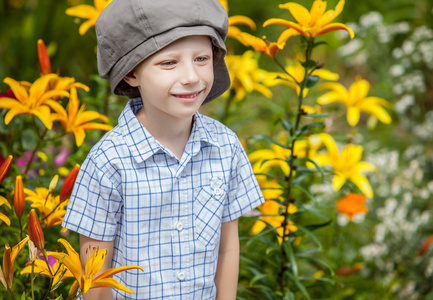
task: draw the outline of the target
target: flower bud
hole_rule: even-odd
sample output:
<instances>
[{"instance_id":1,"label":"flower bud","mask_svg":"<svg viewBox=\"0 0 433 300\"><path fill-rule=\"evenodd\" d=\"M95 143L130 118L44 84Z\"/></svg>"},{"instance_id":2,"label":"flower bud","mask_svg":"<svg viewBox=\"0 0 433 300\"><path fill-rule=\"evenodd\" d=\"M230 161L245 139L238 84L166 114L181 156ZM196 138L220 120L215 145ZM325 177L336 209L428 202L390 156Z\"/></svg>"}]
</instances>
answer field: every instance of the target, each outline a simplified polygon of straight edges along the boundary
<instances>
[{"instance_id":1,"label":"flower bud","mask_svg":"<svg viewBox=\"0 0 433 300\"><path fill-rule=\"evenodd\" d=\"M433 242L433 235L432 235L428 237L421 246L418 251L417 256L422 256L428 251L430 247Z\"/></svg>"},{"instance_id":2,"label":"flower bud","mask_svg":"<svg viewBox=\"0 0 433 300\"><path fill-rule=\"evenodd\" d=\"M4 161L0 167L0 185L2 182L6 176L11 166L13 156L11 155L9 155L5 161Z\"/></svg>"},{"instance_id":3,"label":"flower bud","mask_svg":"<svg viewBox=\"0 0 433 300\"><path fill-rule=\"evenodd\" d=\"M74 184L80 168L80 164L76 164L68 176L63 184L60 194L60 202L62 202L68 199L70 196L72 192Z\"/></svg>"},{"instance_id":4,"label":"flower bud","mask_svg":"<svg viewBox=\"0 0 433 300\"><path fill-rule=\"evenodd\" d=\"M25 203L24 187L23 186L22 178L20 175L16 177L14 195L14 209L16 214L20 219L22 216L24 211Z\"/></svg>"},{"instance_id":5,"label":"flower bud","mask_svg":"<svg viewBox=\"0 0 433 300\"><path fill-rule=\"evenodd\" d=\"M35 245L38 250L43 251L45 242L44 237L44 235L40 224L38 216L35 210L33 208L30 212L29 216L28 225L28 231L30 239Z\"/></svg>"},{"instance_id":6,"label":"flower bud","mask_svg":"<svg viewBox=\"0 0 433 300\"><path fill-rule=\"evenodd\" d=\"M46 47L42 39L39 39L37 43L38 55L38 57L41 69L41 74L44 75L51 73L51 71L50 60L47 52Z\"/></svg>"}]
</instances>

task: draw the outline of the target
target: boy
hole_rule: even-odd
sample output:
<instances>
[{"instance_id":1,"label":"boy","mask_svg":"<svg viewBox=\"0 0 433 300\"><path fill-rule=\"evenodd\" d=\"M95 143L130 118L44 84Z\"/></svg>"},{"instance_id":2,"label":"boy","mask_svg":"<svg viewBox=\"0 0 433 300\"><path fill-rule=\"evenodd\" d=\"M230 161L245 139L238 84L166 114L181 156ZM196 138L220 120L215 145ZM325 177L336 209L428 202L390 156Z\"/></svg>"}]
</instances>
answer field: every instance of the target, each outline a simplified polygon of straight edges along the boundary
<instances>
[{"instance_id":1,"label":"boy","mask_svg":"<svg viewBox=\"0 0 433 300\"><path fill-rule=\"evenodd\" d=\"M237 218L263 202L263 197L245 153L236 135L222 124L197 112L200 106L219 96L229 87L230 81L224 58L226 52L224 42L227 32L227 14L217 0L114 0L101 14L96 25L98 44L98 68L101 76L110 80L113 92L118 95L125 95L131 98L119 118L119 124L93 147L81 168L68 207L63 226L80 233L80 250L83 266L86 259L85 251L90 247L108 248L107 255L103 269L129 265L140 265L145 272L132 270L115 274L114 278L133 291L133 295L112 289L91 289L83 299L235 299L238 275L239 249Z\"/></svg>"}]
</instances>

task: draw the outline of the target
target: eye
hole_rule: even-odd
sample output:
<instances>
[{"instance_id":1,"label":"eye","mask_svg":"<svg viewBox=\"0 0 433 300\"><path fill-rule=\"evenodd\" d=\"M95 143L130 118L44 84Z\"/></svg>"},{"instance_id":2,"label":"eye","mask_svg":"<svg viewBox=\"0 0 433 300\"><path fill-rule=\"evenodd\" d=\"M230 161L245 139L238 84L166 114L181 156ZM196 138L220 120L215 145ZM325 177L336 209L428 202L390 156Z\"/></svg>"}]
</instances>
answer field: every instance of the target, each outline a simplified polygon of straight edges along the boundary
<instances>
[{"instance_id":1,"label":"eye","mask_svg":"<svg viewBox=\"0 0 433 300\"><path fill-rule=\"evenodd\" d=\"M160 65L165 66L172 66L176 63L173 61L164 61L160 63Z\"/></svg>"},{"instance_id":2,"label":"eye","mask_svg":"<svg viewBox=\"0 0 433 300\"><path fill-rule=\"evenodd\" d=\"M205 56L201 57L196 58L196 61L200 63L203 63L209 60L209 57Z\"/></svg>"}]
</instances>

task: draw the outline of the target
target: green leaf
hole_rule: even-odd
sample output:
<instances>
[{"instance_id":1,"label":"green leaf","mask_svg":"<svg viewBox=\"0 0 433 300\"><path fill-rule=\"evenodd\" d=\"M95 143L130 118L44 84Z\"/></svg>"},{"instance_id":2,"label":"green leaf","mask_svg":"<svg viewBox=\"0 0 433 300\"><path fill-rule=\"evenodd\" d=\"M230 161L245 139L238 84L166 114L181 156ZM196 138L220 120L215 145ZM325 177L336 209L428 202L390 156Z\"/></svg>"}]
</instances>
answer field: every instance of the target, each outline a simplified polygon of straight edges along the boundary
<instances>
[{"instance_id":1,"label":"green leaf","mask_svg":"<svg viewBox=\"0 0 433 300\"><path fill-rule=\"evenodd\" d=\"M295 133L295 137L298 138L296 137L302 136L310 130L314 128L317 128L322 129L325 127L323 123L321 122L315 122L305 125Z\"/></svg>"},{"instance_id":2,"label":"green leaf","mask_svg":"<svg viewBox=\"0 0 433 300\"><path fill-rule=\"evenodd\" d=\"M266 135L255 135L251 137L250 138L250 139L259 140L264 140L269 142L273 144L275 144L286 149L289 149L289 146L285 145L282 144L278 142L270 137Z\"/></svg>"},{"instance_id":3,"label":"green leaf","mask_svg":"<svg viewBox=\"0 0 433 300\"><path fill-rule=\"evenodd\" d=\"M315 75L311 75L309 76L308 77L306 83L306 87L309 88L310 88L314 86L319 82L320 78L319 76Z\"/></svg>"},{"instance_id":4,"label":"green leaf","mask_svg":"<svg viewBox=\"0 0 433 300\"><path fill-rule=\"evenodd\" d=\"M312 193L305 189L301 186L300 185L296 185L296 187L294 184L293 188L295 188L301 190L304 194L308 196L309 199L316 203L316 201L315 197Z\"/></svg>"},{"instance_id":5,"label":"green leaf","mask_svg":"<svg viewBox=\"0 0 433 300\"><path fill-rule=\"evenodd\" d=\"M295 297L295 296L288 288L284 288L284 293L283 300L296 300Z\"/></svg>"},{"instance_id":6,"label":"green leaf","mask_svg":"<svg viewBox=\"0 0 433 300\"><path fill-rule=\"evenodd\" d=\"M319 277L299 277L299 280L302 281L311 281L313 280L322 281L330 284L333 285L335 284L335 281L329 278Z\"/></svg>"},{"instance_id":7,"label":"green leaf","mask_svg":"<svg viewBox=\"0 0 433 300\"><path fill-rule=\"evenodd\" d=\"M301 158L298 160L305 161L312 163L321 174L322 182L323 182L325 178L324 175L323 169L313 160L307 157L303 158Z\"/></svg>"},{"instance_id":8,"label":"green leaf","mask_svg":"<svg viewBox=\"0 0 433 300\"><path fill-rule=\"evenodd\" d=\"M293 130L294 128L293 123L288 120L283 119L282 118L281 123L284 129L285 129L291 134L289 135L293 135Z\"/></svg>"},{"instance_id":9,"label":"green leaf","mask_svg":"<svg viewBox=\"0 0 433 300\"><path fill-rule=\"evenodd\" d=\"M261 280L270 276L273 276L270 274L258 274L254 276L251 280L249 284L250 287L254 286L254 285L256 282Z\"/></svg>"},{"instance_id":10,"label":"green leaf","mask_svg":"<svg viewBox=\"0 0 433 300\"><path fill-rule=\"evenodd\" d=\"M313 60L308 60L304 62L301 62L301 64L304 68L309 69L315 68L317 66L317 62Z\"/></svg>"},{"instance_id":11,"label":"green leaf","mask_svg":"<svg viewBox=\"0 0 433 300\"><path fill-rule=\"evenodd\" d=\"M322 260L316 257L309 255L299 254L298 252L297 256L298 258L302 258L304 259L313 261L315 263L324 267L330 271L331 276L334 276L335 274L334 270L333 269L329 264ZM312 248L310 249L314 249L318 250L316 248Z\"/></svg>"},{"instance_id":12,"label":"green leaf","mask_svg":"<svg viewBox=\"0 0 433 300\"><path fill-rule=\"evenodd\" d=\"M322 118L327 117L330 115L327 113L313 113L305 115L308 117L317 118Z\"/></svg>"},{"instance_id":13,"label":"green leaf","mask_svg":"<svg viewBox=\"0 0 433 300\"><path fill-rule=\"evenodd\" d=\"M286 254L290 262L291 269L293 273L293 275L296 279L298 276L298 268L296 260L295 254L291 245L291 244L286 241L283 243L283 247Z\"/></svg>"},{"instance_id":14,"label":"green leaf","mask_svg":"<svg viewBox=\"0 0 433 300\"><path fill-rule=\"evenodd\" d=\"M319 240L315 235L314 233L313 233L305 227L297 223L296 226L298 229L298 231L300 231L308 236L315 242L319 249L320 250L324 249Z\"/></svg>"},{"instance_id":15,"label":"green leaf","mask_svg":"<svg viewBox=\"0 0 433 300\"><path fill-rule=\"evenodd\" d=\"M331 219L318 209L312 205L308 204L300 203L295 204L300 208L302 208L304 209L311 214L327 222L322 224L321 225L321 226L315 228L312 230L329 225L332 221Z\"/></svg>"},{"instance_id":16,"label":"green leaf","mask_svg":"<svg viewBox=\"0 0 433 300\"><path fill-rule=\"evenodd\" d=\"M320 42L314 43L312 46L312 48L314 48L321 45L327 45L328 43L324 41L322 41Z\"/></svg>"},{"instance_id":17,"label":"green leaf","mask_svg":"<svg viewBox=\"0 0 433 300\"><path fill-rule=\"evenodd\" d=\"M297 279L294 280L295 284L298 288L304 295L308 300L312 300L311 299L304 285Z\"/></svg>"}]
</instances>

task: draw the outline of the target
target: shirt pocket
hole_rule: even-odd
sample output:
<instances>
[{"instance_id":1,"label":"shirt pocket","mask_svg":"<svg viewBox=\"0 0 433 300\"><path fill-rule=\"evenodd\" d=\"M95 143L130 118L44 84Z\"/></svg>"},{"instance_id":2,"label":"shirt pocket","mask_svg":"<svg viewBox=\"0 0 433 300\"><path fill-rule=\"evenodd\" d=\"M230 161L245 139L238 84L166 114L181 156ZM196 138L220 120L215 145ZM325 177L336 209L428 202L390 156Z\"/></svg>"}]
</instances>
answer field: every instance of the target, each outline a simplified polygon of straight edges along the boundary
<instances>
[{"instance_id":1,"label":"shirt pocket","mask_svg":"<svg viewBox=\"0 0 433 300\"><path fill-rule=\"evenodd\" d=\"M224 206L223 204L226 197L226 186L222 179L213 177L211 181L210 185L200 187L196 189L196 195L194 203L195 229L195 238L205 246L216 245L219 241L221 225L221 220Z\"/></svg>"}]
</instances>

